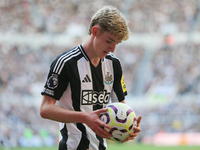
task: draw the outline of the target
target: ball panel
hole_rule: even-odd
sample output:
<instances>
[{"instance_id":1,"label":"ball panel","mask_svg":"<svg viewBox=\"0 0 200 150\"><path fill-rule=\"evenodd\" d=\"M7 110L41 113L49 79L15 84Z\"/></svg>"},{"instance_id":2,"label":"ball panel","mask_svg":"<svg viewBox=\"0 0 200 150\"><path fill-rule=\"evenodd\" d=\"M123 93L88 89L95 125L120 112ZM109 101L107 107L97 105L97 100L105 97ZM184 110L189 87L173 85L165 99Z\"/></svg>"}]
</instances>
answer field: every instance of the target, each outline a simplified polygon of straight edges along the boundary
<instances>
[{"instance_id":1,"label":"ball panel","mask_svg":"<svg viewBox=\"0 0 200 150\"><path fill-rule=\"evenodd\" d=\"M112 135L114 135L109 139L116 141L120 141L124 140L128 137L129 133L129 131L128 133L126 129L119 130L118 127L114 127L114 129L113 127L109 133Z\"/></svg>"},{"instance_id":2,"label":"ball panel","mask_svg":"<svg viewBox=\"0 0 200 150\"><path fill-rule=\"evenodd\" d=\"M110 121L110 115L107 113L102 114L100 115L100 119L105 123L108 124Z\"/></svg>"}]
</instances>

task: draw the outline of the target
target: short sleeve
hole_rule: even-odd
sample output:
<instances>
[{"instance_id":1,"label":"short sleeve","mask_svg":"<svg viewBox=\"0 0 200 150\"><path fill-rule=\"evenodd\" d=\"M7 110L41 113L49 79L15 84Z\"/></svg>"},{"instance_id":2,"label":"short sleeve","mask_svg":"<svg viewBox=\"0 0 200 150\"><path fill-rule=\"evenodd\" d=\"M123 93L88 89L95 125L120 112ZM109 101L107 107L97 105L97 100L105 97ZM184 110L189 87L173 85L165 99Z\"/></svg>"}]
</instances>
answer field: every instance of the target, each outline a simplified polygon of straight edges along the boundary
<instances>
[{"instance_id":1,"label":"short sleeve","mask_svg":"<svg viewBox=\"0 0 200 150\"><path fill-rule=\"evenodd\" d=\"M119 102L124 100L126 95L127 95L127 92L126 87L122 73L122 69L120 61L117 59L116 58L113 62L114 73L114 77L113 90L111 93L111 98L112 102Z\"/></svg>"},{"instance_id":2,"label":"short sleeve","mask_svg":"<svg viewBox=\"0 0 200 150\"><path fill-rule=\"evenodd\" d=\"M67 68L66 63L60 72L58 72L54 71L58 60L58 57L51 65L48 75L43 91L40 93L43 95L47 95L57 100L59 100L63 94L66 89L68 84L67 75Z\"/></svg>"}]
</instances>

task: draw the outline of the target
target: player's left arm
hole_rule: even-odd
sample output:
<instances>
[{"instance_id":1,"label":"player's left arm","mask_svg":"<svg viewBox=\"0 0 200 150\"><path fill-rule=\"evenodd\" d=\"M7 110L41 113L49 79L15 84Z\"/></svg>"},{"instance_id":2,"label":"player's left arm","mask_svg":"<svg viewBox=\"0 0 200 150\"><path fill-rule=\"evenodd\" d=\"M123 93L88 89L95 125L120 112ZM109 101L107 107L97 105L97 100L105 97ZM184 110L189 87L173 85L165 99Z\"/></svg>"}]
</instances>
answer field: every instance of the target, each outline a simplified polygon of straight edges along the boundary
<instances>
[{"instance_id":1,"label":"player's left arm","mask_svg":"<svg viewBox=\"0 0 200 150\"><path fill-rule=\"evenodd\" d=\"M114 83L114 87L115 89L114 90L117 96L116 100L117 99L119 100L119 102L123 103L127 103L125 101L125 97L127 94L127 92L124 80L122 73L122 69L121 65L119 61L115 61L115 65L117 65L116 69L117 68L118 68L117 72L115 74L116 82ZM128 137L123 141L122 142L122 143L126 142L130 140L134 140L134 139L139 133L141 131L140 124L142 118L140 115L137 120L137 125L138 126L134 127L134 132L129 134L131 135ZM122 101L120 101L121 98Z\"/></svg>"},{"instance_id":2,"label":"player's left arm","mask_svg":"<svg viewBox=\"0 0 200 150\"><path fill-rule=\"evenodd\" d=\"M127 92L124 79L123 76L122 67L120 61L117 59L116 58L113 62L114 74L114 78L113 89L111 94L111 98L112 102L120 102L124 103L125 102L121 102L125 99L125 97L127 94Z\"/></svg>"},{"instance_id":3,"label":"player's left arm","mask_svg":"<svg viewBox=\"0 0 200 150\"><path fill-rule=\"evenodd\" d=\"M120 102L126 104L125 100L124 99L123 101Z\"/></svg>"},{"instance_id":4,"label":"player's left arm","mask_svg":"<svg viewBox=\"0 0 200 150\"><path fill-rule=\"evenodd\" d=\"M122 143L126 142L130 140L134 140L135 138L140 132L141 131L140 124L142 118L140 115L137 120L137 125L138 126L134 127L134 132L130 133L130 136L128 137L123 141L120 142Z\"/></svg>"},{"instance_id":5,"label":"player's left arm","mask_svg":"<svg viewBox=\"0 0 200 150\"><path fill-rule=\"evenodd\" d=\"M140 124L142 118L140 115L137 120L137 125L138 126L134 127L134 132L130 133L130 136L125 139L125 140L120 143L122 143L126 142L130 140L134 140L135 138L139 133L141 131ZM120 102L122 103L126 103L124 99L123 101Z\"/></svg>"}]
</instances>

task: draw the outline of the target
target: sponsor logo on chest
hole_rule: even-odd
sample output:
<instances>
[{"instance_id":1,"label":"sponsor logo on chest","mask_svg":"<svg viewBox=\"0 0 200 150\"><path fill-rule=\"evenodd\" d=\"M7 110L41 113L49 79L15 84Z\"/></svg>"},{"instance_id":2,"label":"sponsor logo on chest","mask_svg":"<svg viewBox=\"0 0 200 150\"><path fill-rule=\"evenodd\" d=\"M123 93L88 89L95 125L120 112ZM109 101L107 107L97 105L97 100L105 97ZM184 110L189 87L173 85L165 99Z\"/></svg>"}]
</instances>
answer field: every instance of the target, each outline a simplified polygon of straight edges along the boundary
<instances>
[{"instance_id":1,"label":"sponsor logo on chest","mask_svg":"<svg viewBox=\"0 0 200 150\"><path fill-rule=\"evenodd\" d=\"M110 96L110 93L105 90L101 92L99 92L99 93L92 90L82 90L82 105L86 105L99 104L108 104Z\"/></svg>"}]
</instances>

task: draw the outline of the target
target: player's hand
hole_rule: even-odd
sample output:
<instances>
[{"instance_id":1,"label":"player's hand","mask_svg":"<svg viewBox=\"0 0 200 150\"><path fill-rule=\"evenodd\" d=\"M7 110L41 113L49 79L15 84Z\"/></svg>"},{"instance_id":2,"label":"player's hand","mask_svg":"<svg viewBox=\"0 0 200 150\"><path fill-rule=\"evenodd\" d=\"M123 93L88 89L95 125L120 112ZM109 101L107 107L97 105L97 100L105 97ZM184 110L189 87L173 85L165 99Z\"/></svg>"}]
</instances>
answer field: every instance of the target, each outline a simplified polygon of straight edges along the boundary
<instances>
[{"instance_id":1,"label":"player's hand","mask_svg":"<svg viewBox=\"0 0 200 150\"><path fill-rule=\"evenodd\" d=\"M110 136L111 138L111 134L110 134L103 128L107 128L110 129L111 127L103 122L103 121L100 120L99 116L101 113L105 113L107 110L107 108L103 108L105 109L100 109L89 113L87 118L85 119L87 120L86 123L88 126L89 127L99 136L103 138L105 138L109 139Z\"/></svg>"},{"instance_id":2,"label":"player's hand","mask_svg":"<svg viewBox=\"0 0 200 150\"><path fill-rule=\"evenodd\" d=\"M142 118L140 115L137 120L137 126L135 127L134 128L135 131L132 133L129 134L131 135L124 140L120 142L122 143L126 142L130 140L134 140L134 139L139 133L141 131L140 124Z\"/></svg>"}]
</instances>

